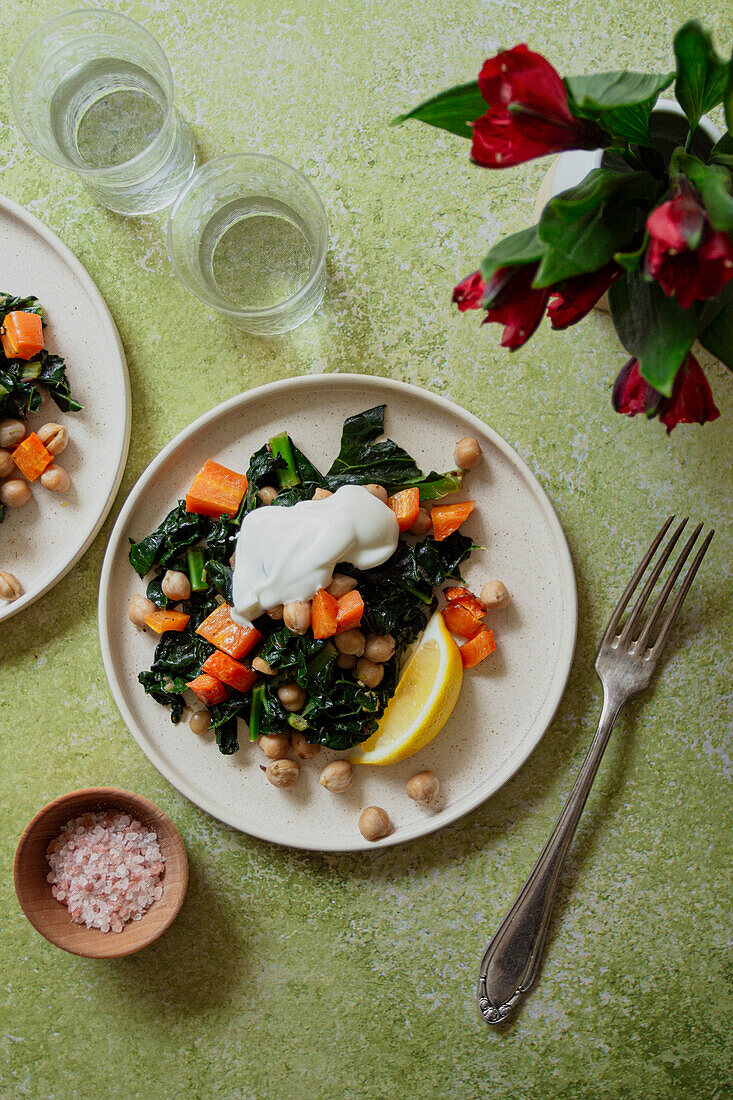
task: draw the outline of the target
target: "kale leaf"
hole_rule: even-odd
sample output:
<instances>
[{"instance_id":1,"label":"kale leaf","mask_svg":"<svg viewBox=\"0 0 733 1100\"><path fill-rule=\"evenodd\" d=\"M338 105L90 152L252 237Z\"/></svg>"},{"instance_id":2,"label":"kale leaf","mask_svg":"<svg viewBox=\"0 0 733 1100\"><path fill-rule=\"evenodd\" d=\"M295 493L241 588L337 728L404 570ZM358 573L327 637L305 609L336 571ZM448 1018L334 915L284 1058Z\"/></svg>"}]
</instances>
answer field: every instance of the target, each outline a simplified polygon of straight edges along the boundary
<instances>
[{"instance_id":1,"label":"kale leaf","mask_svg":"<svg viewBox=\"0 0 733 1100\"><path fill-rule=\"evenodd\" d=\"M9 312L19 311L33 313L39 315L43 321L43 308L40 302L35 296L17 297L8 294L0 293L0 324Z\"/></svg>"},{"instance_id":2,"label":"kale leaf","mask_svg":"<svg viewBox=\"0 0 733 1100\"><path fill-rule=\"evenodd\" d=\"M380 405L348 418L344 423L339 454L326 475L327 487L332 490L346 484L368 484L373 483L385 486L395 485L415 479L422 479L423 475L409 454L390 439L377 440L384 434L384 405Z\"/></svg>"},{"instance_id":3,"label":"kale leaf","mask_svg":"<svg viewBox=\"0 0 733 1100\"><path fill-rule=\"evenodd\" d=\"M421 503L436 500L448 494L459 490L462 484L463 472L458 469L441 474L432 470L428 475L402 481L398 484L387 486L390 494L412 487L417 487L419 490Z\"/></svg>"},{"instance_id":4,"label":"kale leaf","mask_svg":"<svg viewBox=\"0 0 733 1100\"><path fill-rule=\"evenodd\" d=\"M31 361L8 359L0 348L0 418L15 417L22 419L41 408L42 397L37 387L37 383L44 385L58 407L64 412L80 411L82 406L72 397L63 358L44 349ZM0 324L8 313L16 311L35 313L43 319L43 309L38 299L33 296L17 297L0 293Z\"/></svg>"},{"instance_id":5,"label":"kale leaf","mask_svg":"<svg viewBox=\"0 0 733 1100\"><path fill-rule=\"evenodd\" d=\"M293 718L281 705L276 691L282 682L295 680L307 692L308 698L305 706L298 716L297 728L302 729L307 740L339 750L344 750L365 739L372 734L394 688L396 673L395 659L386 666L384 679L376 689L369 689L360 684L351 672L339 669L336 664L338 652L330 641L292 634L285 626L271 632L258 654L277 669L278 676L267 680L261 727L262 732L277 732Z\"/></svg>"},{"instance_id":6,"label":"kale leaf","mask_svg":"<svg viewBox=\"0 0 733 1100\"><path fill-rule=\"evenodd\" d=\"M155 530L144 539L132 543L129 553L129 560L139 576L144 577L155 564L167 565L184 549L206 539L211 531L212 525L211 520L204 516L187 512L185 502L181 499Z\"/></svg>"}]
</instances>

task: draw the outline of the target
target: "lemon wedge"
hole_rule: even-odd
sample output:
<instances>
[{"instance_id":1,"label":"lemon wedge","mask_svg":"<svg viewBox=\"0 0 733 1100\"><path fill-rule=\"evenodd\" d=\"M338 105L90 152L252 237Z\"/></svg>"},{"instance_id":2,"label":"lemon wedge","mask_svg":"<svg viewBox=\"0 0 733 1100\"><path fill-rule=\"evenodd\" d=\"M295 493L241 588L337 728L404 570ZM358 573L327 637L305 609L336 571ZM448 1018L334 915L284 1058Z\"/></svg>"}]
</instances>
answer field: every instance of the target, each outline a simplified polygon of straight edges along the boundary
<instances>
[{"instance_id":1,"label":"lemon wedge","mask_svg":"<svg viewBox=\"0 0 733 1100\"><path fill-rule=\"evenodd\" d=\"M373 735L354 749L351 755L352 763L359 764L388 765L407 758L425 746L437 735L448 719L458 698L462 681L463 667L458 647L446 628L442 615L437 611L430 619L418 644L403 670L394 693Z\"/></svg>"}]
</instances>

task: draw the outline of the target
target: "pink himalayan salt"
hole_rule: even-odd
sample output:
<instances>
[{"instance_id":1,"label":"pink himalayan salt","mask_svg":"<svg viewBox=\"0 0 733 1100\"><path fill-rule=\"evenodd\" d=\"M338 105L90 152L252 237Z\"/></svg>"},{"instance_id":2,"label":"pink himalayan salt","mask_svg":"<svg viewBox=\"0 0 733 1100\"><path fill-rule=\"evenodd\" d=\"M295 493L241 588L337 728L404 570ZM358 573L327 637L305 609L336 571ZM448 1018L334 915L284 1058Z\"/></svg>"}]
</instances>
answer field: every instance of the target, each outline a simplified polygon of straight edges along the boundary
<instances>
[{"instance_id":1,"label":"pink himalayan salt","mask_svg":"<svg viewBox=\"0 0 733 1100\"><path fill-rule=\"evenodd\" d=\"M51 871L47 876L54 897L68 908L73 921L104 932L121 932L127 921L140 919L153 902L160 899L163 889L159 882L164 870L164 861L155 832L148 830L139 822L118 809L99 813L87 813L66 823L59 836L46 848Z\"/></svg>"}]
</instances>

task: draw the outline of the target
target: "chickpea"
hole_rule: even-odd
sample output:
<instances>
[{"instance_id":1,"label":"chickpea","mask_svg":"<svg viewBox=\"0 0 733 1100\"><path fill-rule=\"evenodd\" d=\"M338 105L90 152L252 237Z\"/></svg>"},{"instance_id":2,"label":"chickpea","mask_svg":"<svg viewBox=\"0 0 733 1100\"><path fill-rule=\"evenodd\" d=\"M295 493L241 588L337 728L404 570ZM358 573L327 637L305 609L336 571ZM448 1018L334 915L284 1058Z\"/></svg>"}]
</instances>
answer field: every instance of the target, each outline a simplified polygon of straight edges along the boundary
<instances>
[{"instance_id":1,"label":"chickpea","mask_svg":"<svg viewBox=\"0 0 733 1100\"><path fill-rule=\"evenodd\" d=\"M295 601L284 605L283 612L283 621L285 626L291 631L299 635L304 635L309 628L311 620L311 601Z\"/></svg>"},{"instance_id":2,"label":"chickpea","mask_svg":"<svg viewBox=\"0 0 733 1100\"><path fill-rule=\"evenodd\" d=\"M10 507L20 507L26 504L30 500L32 495L30 488L27 483L19 478L11 478L0 485L0 503L4 504Z\"/></svg>"},{"instance_id":3,"label":"chickpea","mask_svg":"<svg viewBox=\"0 0 733 1100\"><path fill-rule=\"evenodd\" d=\"M319 783L332 793L343 793L352 787L354 779L351 763L345 759L337 759L325 766L321 772L319 779Z\"/></svg>"},{"instance_id":4,"label":"chickpea","mask_svg":"<svg viewBox=\"0 0 733 1100\"><path fill-rule=\"evenodd\" d=\"M167 570L161 583L161 587L162 591L167 598L175 602L178 602L189 599L191 594L191 588L189 578L185 573L174 570Z\"/></svg>"},{"instance_id":5,"label":"chickpea","mask_svg":"<svg viewBox=\"0 0 733 1100\"><path fill-rule=\"evenodd\" d=\"M209 712L205 709L194 711L189 720L189 726L192 732L197 735L202 735L209 730L211 722Z\"/></svg>"},{"instance_id":6,"label":"chickpea","mask_svg":"<svg viewBox=\"0 0 733 1100\"><path fill-rule=\"evenodd\" d=\"M409 798L423 805L430 805L437 799L440 788L438 777L432 771L426 770L412 776L406 783L406 792Z\"/></svg>"},{"instance_id":7,"label":"chickpea","mask_svg":"<svg viewBox=\"0 0 733 1100\"><path fill-rule=\"evenodd\" d=\"M0 599L11 601L17 599L22 593L22 587L17 578L11 573L4 571L0 571Z\"/></svg>"},{"instance_id":8,"label":"chickpea","mask_svg":"<svg viewBox=\"0 0 733 1100\"><path fill-rule=\"evenodd\" d=\"M432 519L429 511L421 506L418 513L418 516L413 525L409 529L410 534L421 537L428 533L432 526Z\"/></svg>"},{"instance_id":9,"label":"chickpea","mask_svg":"<svg viewBox=\"0 0 733 1100\"><path fill-rule=\"evenodd\" d=\"M41 427L36 434L46 448L53 456L57 456L67 447L69 439L68 432L66 428L54 422L49 422Z\"/></svg>"},{"instance_id":10,"label":"chickpea","mask_svg":"<svg viewBox=\"0 0 733 1100\"><path fill-rule=\"evenodd\" d=\"M339 654L336 660L337 667L344 670L349 670L355 667L357 659L355 655L351 654Z\"/></svg>"},{"instance_id":11,"label":"chickpea","mask_svg":"<svg viewBox=\"0 0 733 1100\"><path fill-rule=\"evenodd\" d=\"M362 835L366 840L375 841L388 835L393 829L388 814L381 807L369 806L364 809L359 817L358 826Z\"/></svg>"},{"instance_id":12,"label":"chickpea","mask_svg":"<svg viewBox=\"0 0 733 1100\"><path fill-rule=\"evenodd\" d=\"M278 490L270 486L265 486L257 492L257 496L263 505L271 505L278 495Z\"/></svg>"},{"instance_id":13,"label":"chickpea","mask_svg":"<svg viewBox=\"0 0 733 1100\"><path fill-rule=\"evenodd\" d=\"M290 712L295 712L300 711L306 702L307 694L296 682L289 682L281 686L277 692L279 700L285 709Z\"/></svg>"},{"instance_id":14,"label":"chickpea","mask_svg":"<svg viewBox=\"0 0 733 1100\"><path fill-rule=\"evenodd\" d=\"M138 594L134 594L131 598L129 603L128 614L130 620L136 627L145 628L145 617L156 610L155 605L147 598Z\"/></svg>"},{"instance_id":15,"label":"chickpea","mask_svg":"<svg viewBox=\"0 0 733 1100\"><path fill-rule=\"evenodd\" d=\"M52 462L44 471L41 475L40 480L43 487L52 492L64 492L68 490L70 483L70 479L68 473L60 466Z\"/></svg>"},{"instance_id":16,"label":"chickpea","mask_svg":"<svg viewBox=\"0 0 733 1100\"><path fill-rule=\"evenodd\" d=\"M327 498L334 494L331 491L318 487L314 492L312 500L322 500Z\"/></svg>"},{"instance_id":17,"label":"chickpea","mask_svg":"<svg viewBox=\"0 0 733 1100\"><path fill-rule=\"evenodd\" d=\"M465 437L456 444L454 452L454 460L458 469L468 470L473 469L477 464L481 458L482 452L481 448L477 440L473 437Z\"/></svg>"},{"instance_id":18,"label":"chickpea","mask_svg":"<svg viewBox=\"0 0 733 1100\"><path fill-rule=\"evenodd\" d=\"M266 771L266 775L270 783L278 789L289 789L293 787L297 781L300 773L300 767L297 762L287 759L272 760L267 766Z\"/></svg>"},{"instance_id":19,"label":"chickpea","mask_svg":"<svg viewBox=\"0 0 733 1100\"><path fill-rule=\"evenodd\" d=\"M346 630L334 637L334 643L338 651L343 654L354 655L358 657L363 655L365 647L365 635L359 628Z\"/></svg>"},{"instance_id":20,"label":"chickpea","mask_svg":"<svg viewBox=\"0 0 733 1100\"><path fill-rule=\"evenodd\" d=\"M279 760L283 759L290 748L290 738L286 732L272 734L264 734L260 735L257 742L259 747L268 759L275 760Z\"/></svg>"},{"instance_id":21,"label":"chickpea","mask_svg":"<svg viewBox=\"0 0 733 1100\"><path fill-rule=\"evenodd\" d=\"M292 735L292 747L295 754L301 761L307 761L311 759L319 753L321 748L320 744L307 741L303 733L299 731L294 731Z\"/></svg>"},{"instance_id":22,"label":"chickpea","mask_svg":"<svg viewBox=\"0 0 733 1100\"><path fill-rule=\"evenodd\" d=\"M0 448L13 448L25 438L26 432L24 423L17 419L6 419L0 422Z\"/></svg>"},{"instance_id":23,"label":"chickpea","mask_svg":"<svg viewBox=\"0 0 733 1100\"><path fill-rule=\"evenodd\" d=\"M5 478L10 476L15 472L16 468L10 452L6 450L0 450L0 478Z\"/></svg>"},{"instance_id":24,"label":"chickpea","mask_svg":"<svg viewBox=\"0 0 733 1100\"><path fill-rule=\"evenodd\" d=\"M264 675L273 675L275 671L269 664L267 661L259 657L255 657L251 663L253 669Z\"/></svg>"},{"instance_id":25,"label":"chickpea","mask_svg":"<svg viewBox=\"0 0 733 1100\"><path fill-rule=\"evenodd\" d=\"M370 661L381 665L391 659L395 651L395 639L390 635L381 636L376 634L369 634L366 639L364 657Z\"/></svg>"},{"instance_id":26,"label":"chickpea","mask_svg":"<svg viewBox=\"0 0 733 1100\"><path fill-rule=\"evenodd\" d=\"M357 587L358 581L354 578L343 574L335 573L331 582L326 590L334 599L339 599L344 595L353 590Z\"/></svg>"},{"instance_id":27,"label":"chickpea","mask_svg":"<svg viewBox=\"0 0 733 1100\"><path fill-rule=\"evenodd\" d=\"M483 585L480 595L480 600L487 608L496 610L507 607L511 601L509 594L504 584L498 580L494 580Z\"/></svg>"},{"instance_id":28,"label":"chickpea","mask_svg":"<svg viewBox=\"0 0 733 1100\"><path fill-rule=\"evenodd\" d=\"M355 672L356 678L368 688L376 688L382 680L384 676L384 665L375 663L366 657L361 657L357 662Z\"/></svg>"},{"instance_id":29,"label":"chickpea","mask_svg":"<svg viewBox=\"0 0 733 1100\"><path fill-rule=\"evenodd\" d=\"M276 621L279 621L283 619L284 609L282 604L273 607L267 610L266 613L270 618Z\"/></svg>"},{"instance_id":30,"label":"chickpea","mask_svg":"<svg viewBox=\"0 0 733 1100\"><path fill-rule=\"evenodd\" d=\"M362 486L366 489L373 495L379 499L385 504L387 504L388 496L386 489L382 486L373 483Z\"/></svg>"}]
</instances>

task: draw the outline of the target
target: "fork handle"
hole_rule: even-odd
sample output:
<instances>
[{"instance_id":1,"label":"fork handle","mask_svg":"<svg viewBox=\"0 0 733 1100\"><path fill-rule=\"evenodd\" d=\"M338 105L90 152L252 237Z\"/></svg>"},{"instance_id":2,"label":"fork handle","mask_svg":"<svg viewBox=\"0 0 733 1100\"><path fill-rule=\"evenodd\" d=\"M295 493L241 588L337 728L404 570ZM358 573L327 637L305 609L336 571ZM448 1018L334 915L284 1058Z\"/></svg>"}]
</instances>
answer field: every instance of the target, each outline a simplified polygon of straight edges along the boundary
<instances>
[{"instance_id":1,"label":"fork handle","mask_svg":"<svg viewBox=\"0 0 733 1100\"><path fill-rule=\"evenodd\" d=\"M520 998L531 986L538 972L563 864L611 733L623 701L612 701L604 690L604 703L596 732L577 779L550 837L514 903L490 943L481 961L478 986L478 1005L481 1016L487 1023L498 1024L507 1018Z\"/></svg>"}]
</instances>

